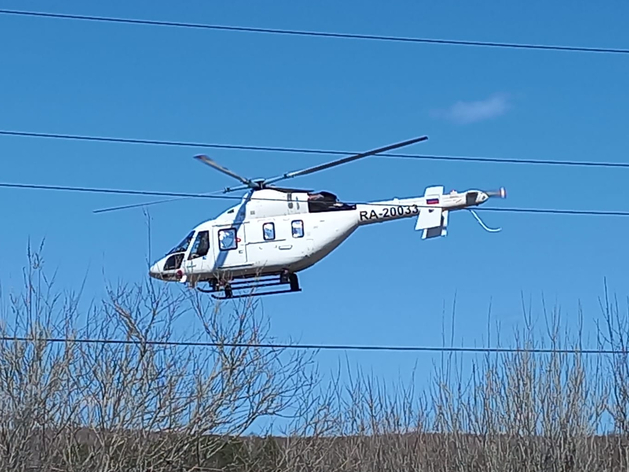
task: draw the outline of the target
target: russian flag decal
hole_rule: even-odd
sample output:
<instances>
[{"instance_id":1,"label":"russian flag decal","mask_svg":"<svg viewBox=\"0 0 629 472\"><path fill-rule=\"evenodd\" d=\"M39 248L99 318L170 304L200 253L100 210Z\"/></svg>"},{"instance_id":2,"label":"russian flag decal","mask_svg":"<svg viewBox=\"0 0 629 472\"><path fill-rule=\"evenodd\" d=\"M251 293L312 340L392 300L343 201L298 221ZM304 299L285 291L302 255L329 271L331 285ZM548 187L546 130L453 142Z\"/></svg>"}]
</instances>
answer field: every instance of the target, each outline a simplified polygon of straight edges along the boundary
<instances>
[{"instance_id":1,"label":"russian flag decal","mask_svg":"<svg viewBox=\"0 0 629 472\"><path fill-rule=\"evenodd\" d=\"M439 198L427 198L426 203L429 205L438 204L439 202Z\"/></svg>"}]
</instances>

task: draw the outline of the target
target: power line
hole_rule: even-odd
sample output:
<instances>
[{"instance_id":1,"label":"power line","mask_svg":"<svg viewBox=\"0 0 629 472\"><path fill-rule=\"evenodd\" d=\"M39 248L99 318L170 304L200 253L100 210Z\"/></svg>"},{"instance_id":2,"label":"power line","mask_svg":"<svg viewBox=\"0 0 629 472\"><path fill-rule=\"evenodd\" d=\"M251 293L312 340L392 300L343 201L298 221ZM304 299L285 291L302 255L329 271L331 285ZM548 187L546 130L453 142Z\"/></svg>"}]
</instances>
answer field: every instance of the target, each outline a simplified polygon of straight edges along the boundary
<instances>
[{"instance_id":1,"label":"power line","mask_svg":"<svg viewBox=\"0 0 629 472\"><path fill-rule=\"evenodd\" d=\"M475 211L511 212L512 213L531 213L544 214L567 215L578 215L601 216L629 216L629 211L614 211L592 210L581 210L559 209L520 208L494 208L490 207L486 208L476 208Z\"/></svg>"},{"instance_id":2,"label":"power line","mask_svg":"<svg viewBox=\"0 0 629 472\"><path fill-rule=\"evenodd\" d=\"M94 193L149 196L163 196L189 198L224 199L242 201L243 197L239 196L219 195L208 193L188 193L133 190L102 188L79 187L52 185L26 184L14 183L0 183L0 188L5 188L39 190L66 191L71 192ZM518 213L557 214L591 216L615 216L624 217L629 216L629 211L578 210L562 209L520 208L505 208L477 207L475 211L511 212ZM353 202L341 202L349 204L362 204L376 206L391 206L396 204L393 202L384 203L363 201L357 201ZM247 200L274 201L278 201L285 202L285 199L280 199L251 197ZM424 205L428 208L434 208L434 205Z\"/></svg>"},{"instance_id":3,"label":"power line","mask_svg":"<svg viewBox=\"0 0 629 472\"><path fill-rule=\"evenodd\" d=\"M277 343L228 343L184 341L140 341L115 339L63 338L52 338L12 337L2 336L0 341L13 342L36 342L59 343L134 345L168 346L175 347L221 347L244 348L273 349L318 350L348 350L373 351L422 352L431 352L502 353L523 353L556 354L629 354L628 350L600 349L563 349L541 348L454 347L422 346L363 345L337 344L299 344Z\"/></svg>"},{"instance_id":4,"label":"power line","mask_svg":"<svg viewBox=\"0 0 629 472\"><path fill-rule=\"evenodd\" d=\"M342 33L285 29L237 26L218 25L182 22L136 19L70 14L63 14L43 12L10 10L1 9L0 14L49 18L141 25L187 28L223 31L274 34L295 36L318 37L345 39L370 40L406 43L418 43L438 45L451 45L536 50L541 50L600 53L629 54L629 49L617 48L588 47L496 42L424 38L348 33Z\"/></svg>"},{"instance_id":5,"label":"power line","mask_svg":"<svg viewBox=\"0 0 629 472\"><path fill-rule=\"evenodd\" d=\"M98 142L169 146L180 147L207 148L233 150L244 150L258 152L273 152L326 155L345 155L358 153L356 151L330 150L321 149L263 146L227 144L181 141L157 140L134 138L106 137L102 136L31 132L5 130L0 130L0 136L27 137ZM553 160L483 157L431 155L396 153L382 153L373 157L447 161L464 162L505 163L514 164L572 166L617 168L629 168L629 163L622 162L618 163L612 162Z\"/></svg>"}]
</instances>

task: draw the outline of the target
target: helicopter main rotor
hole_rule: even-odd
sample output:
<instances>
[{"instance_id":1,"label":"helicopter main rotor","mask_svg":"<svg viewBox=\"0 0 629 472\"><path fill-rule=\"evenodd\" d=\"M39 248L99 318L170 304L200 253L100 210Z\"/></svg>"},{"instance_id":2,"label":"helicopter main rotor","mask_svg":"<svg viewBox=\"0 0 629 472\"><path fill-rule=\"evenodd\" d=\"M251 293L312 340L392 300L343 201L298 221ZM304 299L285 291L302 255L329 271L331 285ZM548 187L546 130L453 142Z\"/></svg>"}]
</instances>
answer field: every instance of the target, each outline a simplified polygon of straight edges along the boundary
<instances>
[{"instance_id":1,"label":"helicopter main rotor","mask_svg":"<svg viewBox=\"0 0 629 472\"><path fill-rule=\"evenodd\" d=\"M239 181L243 185L235 187L227 187L221 191L205 193L207 195L217 195L217 194L249 189L254 190L269 189L273 189L281 191L291 191L296 192L305 190L283 187L279 187L271 184L284 180L313 173L366 157L417 143L428 139L427 135L415 138L382 147L335 160L300 170L285 173L281 175L265 179L250 179L242 176L219 164L204 154L194 156L195 159ZM168 199L155 201L94 210L94 213L101 213L133 208L142 207L191 198L189 197L179 197Z\"/></svg>"},{"instance_id":2,"label":"helicopter main rotor","mask_svg":"<svg viewBox=\"0 0 629 472\"><path fill-rule=\"evenodd\" d=\"M400 142L332 161L307 168L287 173L271 178L254 180L243 177L212 160L206 155L196 155L194 158L207 165L237 180L243 184L242 186L225 188L224 193L241 190L249 189L260 190L266 188L281 190L292 190L274 186L270 184L296 177L310 174L369 156L399 148L420 142L428 139L427 135Z\"/></svg>"}]
</instances>

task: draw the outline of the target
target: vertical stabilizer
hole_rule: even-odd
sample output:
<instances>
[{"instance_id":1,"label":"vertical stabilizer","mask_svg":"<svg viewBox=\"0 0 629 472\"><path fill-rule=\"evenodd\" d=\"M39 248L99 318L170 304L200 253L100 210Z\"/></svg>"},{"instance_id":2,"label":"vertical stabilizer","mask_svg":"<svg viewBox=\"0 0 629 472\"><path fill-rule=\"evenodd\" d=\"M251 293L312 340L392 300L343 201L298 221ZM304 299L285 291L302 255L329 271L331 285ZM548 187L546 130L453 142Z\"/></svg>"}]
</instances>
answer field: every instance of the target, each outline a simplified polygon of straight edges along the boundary
<instances>
[{"instance_id":1,"label":"vertical stabilizer","mask_svg":"<svg viewBox=\"0 0 629 472\"><path fill-rule=\"evenodd\" d=\"M448 214L448 210L443 210L440 206L444 188L443 186L427 187L424 196L426 205L421 208L416 223L415 230L423 230L422 239L428 239L447 235Z\"/></svg>"}]
</instances>

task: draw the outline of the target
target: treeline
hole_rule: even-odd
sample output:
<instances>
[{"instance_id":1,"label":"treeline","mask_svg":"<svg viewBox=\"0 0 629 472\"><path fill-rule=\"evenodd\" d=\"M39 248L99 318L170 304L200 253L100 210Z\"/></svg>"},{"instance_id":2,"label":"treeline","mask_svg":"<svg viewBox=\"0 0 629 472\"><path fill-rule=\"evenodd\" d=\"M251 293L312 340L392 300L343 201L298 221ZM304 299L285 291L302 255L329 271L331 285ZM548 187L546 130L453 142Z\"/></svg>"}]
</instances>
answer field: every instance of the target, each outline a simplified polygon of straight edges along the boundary
<instances>
[{"instance_id":1,"label":"treeline","mask_svg":"<svg viewBox=\"0 0 629 472\"><path fill-rule=\"evenodd\" d=\"M212 305L204 296L158 284L109 287L105 299L86 308L75 293L58 293L45 273L40 254L30 254L22 291L3 298L0 350L0 470L7 471L360 471L593 471L627 470L629 453L629 362L626 354L585 355L579 352L581 340L561 333L557 313L548 313L551 348L574 349L573 353L538 354L522 353L489 354L471 363L470 375L464 375L460 357L444 353L427 390L416 391L414 378L391 388L359 372L346 381L322 382L316 370L315 355L299 350L256 348L248 344L272 343L267 324L249 299L237 305ZM597 347L625 351L629 334L628 320L616 304L605 299ZM283 434L251 436L247 432L260 420L282 420ZM539 347L531 323L514 341L518 348ZM177 346L166 341L204 341L218 345L214 347ZM193 316L203 328L200 332L184 333ZM71 341L77 339L134 341L130 344ZM63 344L42 338L68 338Z\"/></svg>"}]
</instances>

